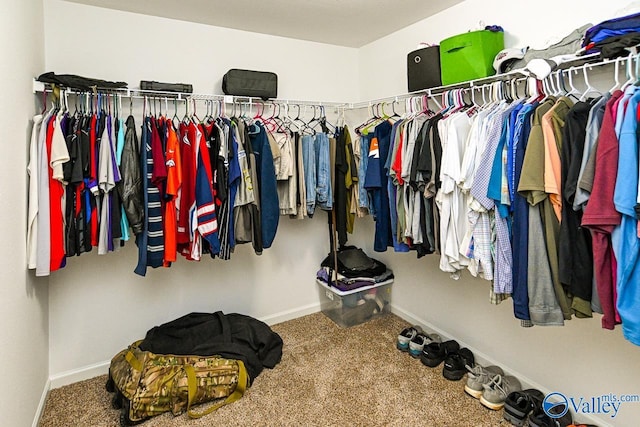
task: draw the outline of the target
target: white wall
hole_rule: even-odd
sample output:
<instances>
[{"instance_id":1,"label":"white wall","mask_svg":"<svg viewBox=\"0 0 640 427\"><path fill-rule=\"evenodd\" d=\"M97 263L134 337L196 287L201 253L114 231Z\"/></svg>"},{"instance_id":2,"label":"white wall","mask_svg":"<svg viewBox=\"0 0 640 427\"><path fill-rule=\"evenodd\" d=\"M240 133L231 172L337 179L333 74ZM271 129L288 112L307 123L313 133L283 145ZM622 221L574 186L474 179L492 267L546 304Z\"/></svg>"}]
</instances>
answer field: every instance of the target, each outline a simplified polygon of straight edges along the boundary
<instances>
[{"instance_id":1,"label":"white wall","mask_svg":"<svg viewBox=\"0 0 640 427\"><path fill-rule=\"evenodd\" d=\"M435 327L443 333L479 351L482 356L487 357L549 391L559 391L575 397L639 392L637 380L640 376L640 349L624 340L619 328L613 332L601 329L599 314L592 319L573 319L564 327L547 327L521 328L512 313L512 304L510 300L496 307L489 303L488 284L467 274L456 282L440 271L435 256L416 261L415 256L387 252L378 256L394 268L396 275L393 293L395 307L408 318ZM462 3L359 49L361 99L366 100L406 92L406 55L419 41L437 42L449 36L466 31L482 19L488 24L497 24L506 28L506 46L538 45L556 34L568 34L571 30L588 22L596 23L609 18L618 10L627 5L628 1L589 2L540 0L532 7L530 2L502 0L467 0ZM640 417L640 403L624 405L615 420L605 416L599 418L599 425L636 426ZM611 75L598 70L600 88L608 88L614 84Z\"/></svg>"},{"instance_id":2,"label":"white wall","mask_svg":"<svg viewBox=\"0 0 640 427\"><path fill-rule=\"evenodd\" d=\"M4 44L2 61L0 61L0 81L4 82L0 101L0 126L3 130L0 138L6 155L10 156L0 169L0 197L5 207L0 225L0 233L3 237L0 253L2 277L0 289L0 311L2 318L0 325L0 377L5 386L0 388L0 426L29 426L38 408L48 377L48 280L37 280L26 271L26 256L27 176L26 171L30 123L35 111L30 77L40 71L43 65L42 1L11 1L3 6L3 12L0 16L0 38Z\"/></svg>"},{"instance_id":3,"label":"white wall","mask_svg":"<svg viewBox=\"0 0 640 427\"><path fill-rule=\"evenodd\" d=\"M241 68L276 72L279 78L278 97L284 99L339 101L352 101L358 97L357 76L357 61L354 49L174 20L70 3L58 0L45 0L45 64L48 71L52 71L127 82L134 88L139 87L140 80L193 83L195 93L221 94L222 75L230 68ZM73 25L68 24L69 17L74 17Z\"/></svg>"},{"instance_id":4,"label":"white wall","mask_svg":"<svg viewBox=\"0 0 640 427\"><path fill-rule=\"evenodd\" d=\"M139 338L151 327L192 311L211 311L239 312L259 318L282 319L308 311L317 311L319 302L313 278L321 260L328 251L328 234L325 214L321 213L312 219L299 221L281 218L275 245L258 258L249 246L239 246L231 261L203 259L199 264L180 259L171 269L149 270L146 279L133 274L137 258L136 246L131 242L120 253L98 256L94 253L70 259L65 269L52 275L50 281L50 371L54 380L73 370L109 360L120 349ZM230 67L275 71L279 76L279 97L306 100L353 100L357 98L357 58L355 49L250 33L51 0L45 1L45 68L59 73L71 73L107 79L129 81L134 87L141 79L193 83L195 92L221 93L220 78ZM73 25L59 25L71 16L75 17Z\"/></svg>"}]
</instances>

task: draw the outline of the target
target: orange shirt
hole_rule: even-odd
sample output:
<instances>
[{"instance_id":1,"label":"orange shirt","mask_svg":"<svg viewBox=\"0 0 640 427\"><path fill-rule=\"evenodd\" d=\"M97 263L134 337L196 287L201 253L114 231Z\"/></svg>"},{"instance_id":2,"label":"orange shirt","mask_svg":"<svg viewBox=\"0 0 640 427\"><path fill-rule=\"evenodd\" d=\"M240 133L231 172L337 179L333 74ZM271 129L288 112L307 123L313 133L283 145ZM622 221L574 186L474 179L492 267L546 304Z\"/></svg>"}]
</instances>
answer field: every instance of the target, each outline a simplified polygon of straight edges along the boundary
<instances>
[{"instance_id":1,"label":"orange shirt","mask_svg":"<svg viewBox=\"0 0 640 427\"><path fill-rule=\"evenodd\" d=\"M177 258L176 254L177 250L177 225L176 198L182 183L182 175L180 151L178 137L171 120L167 120L167 124L168 134L166 144L166 152L167 182L166 194L168 199L165 205L164 225L165 247L164 265L168 266L170 262L175 262Z\"/></svg>"},{"instance_id":2,"label":"orange shirt","mask_svg":"<svg viewBox=\"0 0 640 427\"><path fill-rule=\"evenodd\" d=\"M560 155L562 144L562 129L564 125L564 120L573 103L570 99L562 96L556 103L542 118L542 128L544 139L545 154L544 175L544 180L545 192L548 194L558 221L561 221L562 200L561 185L561 162Z\"/></svg>"}]
</instances>

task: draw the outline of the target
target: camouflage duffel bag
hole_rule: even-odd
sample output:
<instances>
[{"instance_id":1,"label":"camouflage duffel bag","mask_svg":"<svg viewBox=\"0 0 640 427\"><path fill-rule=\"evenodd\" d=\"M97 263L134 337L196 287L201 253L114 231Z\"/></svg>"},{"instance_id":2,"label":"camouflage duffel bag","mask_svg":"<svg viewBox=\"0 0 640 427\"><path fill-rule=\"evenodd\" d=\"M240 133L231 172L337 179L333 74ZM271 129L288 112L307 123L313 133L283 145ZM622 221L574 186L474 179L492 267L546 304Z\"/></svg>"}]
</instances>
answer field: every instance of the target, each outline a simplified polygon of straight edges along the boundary
<instances>
[{"instance_id":1,"label":"camouflage duffel bag","mask_svg":"<svg viewBox=\"0 0 640 427\"><path fill-rule=\"evenodd\" d=\"M210 413L222 406L237 400L242 396L249 385L249 378L242 360L228 359L217 356L189 356L156 354L139 349L140 340L116 355L111 362L106 389L115 393L112 402L114 408L122 409L120 420L122 425L134 425L156 415L170 411L176 416L186 411L191 418L197 418ZM192 409L193 405L212 401L220 400L202 412L196 412Z\"/></svg>"}]
</instances>

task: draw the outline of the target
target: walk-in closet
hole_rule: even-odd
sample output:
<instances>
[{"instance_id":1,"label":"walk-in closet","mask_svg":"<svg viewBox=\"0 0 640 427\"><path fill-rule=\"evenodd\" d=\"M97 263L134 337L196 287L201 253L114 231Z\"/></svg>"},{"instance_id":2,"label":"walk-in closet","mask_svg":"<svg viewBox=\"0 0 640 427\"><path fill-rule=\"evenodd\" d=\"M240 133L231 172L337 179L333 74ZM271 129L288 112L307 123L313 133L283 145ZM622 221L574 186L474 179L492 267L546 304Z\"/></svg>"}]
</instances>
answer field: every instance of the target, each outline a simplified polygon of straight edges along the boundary
<instances>
[{"instance_id":1,"label":"walk-in closet","mask_svg":"<svg viewBox=\"0 0 640 427\"><path fill-rule=\"evenodd\" d=\"M639 274L639 214L637 125L623 128L625 107L638 108L640 38L619 56L565 59L556 54L544 76L507 71L507 77L485 76L408 92L408 54L474 30L498 32L511 56L556 45L575 30L640 12L640 1L584 1L462 0L381 2L214 1L36 0L5 2L0 20L3 47L0 117L5 159L0 187L4 210L1 222L3 277L0 295L0 377L6 380L0 396L0 426L120 426L104 383L112 358L155 327L190 313L238 313L261 321L283 338L282 362L262 372L241 399L199 419L165 414L141 425L414 425L419 426L510 425L502 415L464 393L466 380L446 381L440 368L426 367L398 335L428 332L428 341L452 341L474 355L471 364L500 366L501 377L517 378L522 388L563 395L577 425L634 426L640 421ZM567 170L579 181L588 160L560 147L551 158L541 145L537 161L512 142L553 107L557 141L577 134L562 130L566 122L583 126L579 138L594 147L592 179L606 187L577 188L571 214L560 211ZM114 135L111 147L86 154L85 168L57 165L50 146L45 161L64 184L51 189L46 176L35 186L46 125L62 109L82 144L82 132ZM321 270L334 275L331 247L354 245L394 274L376 276L383 285L353 299L320 286ZM117 186L131 133L150 149L140 177L145 181L145 250L139 250L126 203L121 206ZM193 146L188 203L174 180L161 204L148 190L159 174L171 175L170 167L159 173L152 162L187 163L150 152L172 144ZM233 69L273 72L279 81L275 100L222 94L223 75ZM37 78L47 72L127 83L109 90L62 88ZM173 253L155 259L159 223L178 210L201 222L193 228L186 215L173 220L178 233L161 240ZM614 138L631 161L596 163L596 148ZM49 217L50 198L38 195L43 186L64 195L68 216ZM172 92L140 89L140 81L188 83L192 90ZM322 312L337 301L366 313L333 320ZM587 207L590 194L611 201L621 220ZM629 183L610 183L601 164L616 166ZM214 153L243 154L246 135L247 167L230 168L230 157ZM48 244L53 223L67 234L58 251ZM626 255L594 257L592 247L611 254L620 244ZM88 408L61 410L74 395ZM252 177L264 192L247 199ZM605 405L604 396L629 399L616 405ZM546 201L529 210L527 203L543 194ZM504 162L504 176L491 171L492 164ZM113 159L107 164L91 164L99 155ZM419 163L416 150L426 153L428 164ZM237 175L232 186L214 184ZM547 256L561 259L561 267L547 262ZM528 215L513 219L519 205ZM105 179L92 182L91 168ZM573 299L558 296L562 285Z\"/></svg>"}]
</instances>

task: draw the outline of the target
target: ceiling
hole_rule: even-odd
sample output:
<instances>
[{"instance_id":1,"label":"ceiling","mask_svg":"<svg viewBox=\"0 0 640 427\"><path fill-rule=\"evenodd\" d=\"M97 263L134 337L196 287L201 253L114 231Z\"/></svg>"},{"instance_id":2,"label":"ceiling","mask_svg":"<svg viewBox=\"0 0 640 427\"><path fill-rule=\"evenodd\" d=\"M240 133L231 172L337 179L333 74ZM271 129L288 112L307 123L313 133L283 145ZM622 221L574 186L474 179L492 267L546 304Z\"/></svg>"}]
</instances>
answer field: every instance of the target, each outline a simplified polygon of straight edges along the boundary
<instances>
[{"instance_id":1,"label":"ceiling","mask_svg":"<svg viewBox=\"0 0 640 427\"><path fill-rule=\"evenodd\" d=\"M350 47L360 47L459 3L464 0L404 0L397 2L383 0L180 0L66 0L78 3L223 27Z\"/></svg>"}]
</instances>

